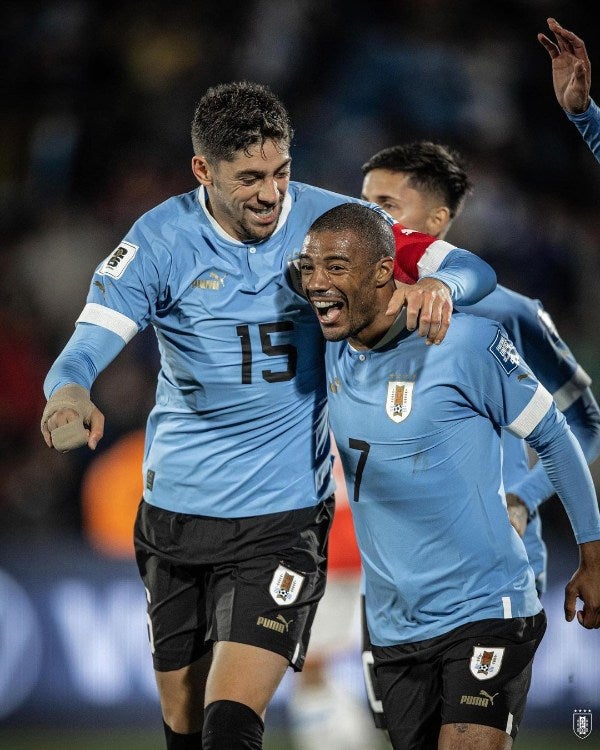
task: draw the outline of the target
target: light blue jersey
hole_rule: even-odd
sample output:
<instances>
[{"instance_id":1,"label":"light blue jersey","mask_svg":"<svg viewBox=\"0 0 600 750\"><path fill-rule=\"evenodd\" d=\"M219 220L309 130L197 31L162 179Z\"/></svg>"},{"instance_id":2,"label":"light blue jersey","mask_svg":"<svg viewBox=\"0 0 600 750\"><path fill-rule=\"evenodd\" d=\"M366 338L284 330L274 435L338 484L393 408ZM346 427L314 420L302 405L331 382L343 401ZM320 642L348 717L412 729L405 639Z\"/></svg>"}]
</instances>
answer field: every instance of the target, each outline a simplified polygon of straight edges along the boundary
<instances>
[{"instance_id":1,"label":"light blue jersey","mask_svg":"<svg viewBox=\"0 0 600 750\"><path fill-rule=\"evenodd\" d=\"M148 418L144 464L144 500L171 511L219 517L240 517L287 511L315 505L333 492L326 400L322 333L313 312L294 282L288 265L299 252L311 222L330 208L356 199L298 183L290 183L277 229L269 238L257 244L243 243L226 234L206 210L203 188L169 199L140 218L115 251L96 269L86 304L74 334L48 374L44 387L47 398L62 385L73 381L90 389L97 375L139 330L153 325L161 353L155 405ZM463 288L450 259L457 253L472 257L484 270L490 267L467 252L429 238L426 243L437 248L427 273L444 280L444 263L449 263L451 285ZM483 278L478 298L487 293L488 278Z\"/></svg>"},{"instance_id":2,"label":"light blue jersey","mask_svg":"<svg viewBox=\"0 0 600 750\"><path fill-rule=\"evenodd\" d=\"M586 111L580 114L574 114L565 112L569 120L574 123L588 146L597 160L600 162L600 109L594 100L590 99L590 103Z\"/></svg>"},{"instance_id":3,"label":"light blue jersey","mask_svg":"<svg viewBox=\"0 0 600 750\"><path fill-rule=\"evenodd\" d=\"M532 616L541 610L524 544L509 522L504 498L501 440L502 428L527 441L538 451L570 514L578 542L600 538L600 520L593 485L581 450L548 391L533 376L503 329L493 321L457 312L442 344L428 348L418 334L403 332L369 351L356 351L345 342L327 343L326 358L330 420L343 465L363 564L368 627L372 642L380 647L437 637L465 623L483 619Z\"/></svg>"},{"instance_id":4,"label":"light blue jersey","mask_svg":"<svg viewBox=\"0 0 600 750\"><path fill-rule=\"evenodd\" d=\"M459 309L472 314L493 319L501 324L538 379L552 395L557 406L565 415L572 431L577 438L589 464L600 454L600 409L590 389L591 379L576 361L571 351L559 335L552 320L539 301L534 300L498 285L496 290L479 302ZM539 461L531 471L526 443L506 431L503 443L504 449L503 476L506 491L515 493L527 506L530 517L523 540L536 578L536 585L540 591L545 591L547 552L542 537L542 524L537 508L556 491Z\"/></svg>"}]
</instances>

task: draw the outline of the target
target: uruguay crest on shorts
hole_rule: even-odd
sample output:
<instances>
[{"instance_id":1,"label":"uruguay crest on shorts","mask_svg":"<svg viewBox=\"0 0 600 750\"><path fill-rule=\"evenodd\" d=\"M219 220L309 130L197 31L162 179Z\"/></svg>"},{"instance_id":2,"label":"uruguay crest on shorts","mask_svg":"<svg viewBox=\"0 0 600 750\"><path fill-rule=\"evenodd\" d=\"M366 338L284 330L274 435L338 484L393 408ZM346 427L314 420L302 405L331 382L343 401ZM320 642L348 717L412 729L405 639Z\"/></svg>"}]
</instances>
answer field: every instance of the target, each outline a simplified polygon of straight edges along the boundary
<instances>
[{"instance_id":1,"label":"uruguay crest on shorts","mask_svg":"<svg viewBox=\"0 0 600 750\"><path fill-rule=\"evenodd\" d=\"M279 565L274 574L269 588L269 592L276 603L280 605L288 605L293 603L297 598L304 581L304 576L284 567L283 565Z\"/></svg>"},{"instance_id":2,"label":"uruguay crest on shorts","mask_svg":"<svg viewBox=\"0 0 600 750\"><path fill-rule=\"evenodd\" d=\"M409 416L412 406L412 400L414 383L409 381L390 381L388 384L386 404L386 412L389 418L393 421L397 423L401 422Z\"/></svg>"},{"instance_id":3,"label":"uruguay crest on shorts","mask_svg":"<svg viewBox=\"0 0 600 750\"><path fill-rule=\"evenodd\" d=\"M576 736L581 739L586 739L591 734L592 728L592 713L591 709L575 709L573 712L573 730Z\"/></svg>"},{"instance_id":4,"label":"uruguay crest on shorts","mask_svg":"<svg viewBox=\"0 0 600 750\"><path fill-rule=\"evenodd\" d=\"M504 654L505 647L485 647L475 646L472 655L469 666L471 673L479 680L487 680L497 675L500 671Z\"/></svg>"}]
</instances>

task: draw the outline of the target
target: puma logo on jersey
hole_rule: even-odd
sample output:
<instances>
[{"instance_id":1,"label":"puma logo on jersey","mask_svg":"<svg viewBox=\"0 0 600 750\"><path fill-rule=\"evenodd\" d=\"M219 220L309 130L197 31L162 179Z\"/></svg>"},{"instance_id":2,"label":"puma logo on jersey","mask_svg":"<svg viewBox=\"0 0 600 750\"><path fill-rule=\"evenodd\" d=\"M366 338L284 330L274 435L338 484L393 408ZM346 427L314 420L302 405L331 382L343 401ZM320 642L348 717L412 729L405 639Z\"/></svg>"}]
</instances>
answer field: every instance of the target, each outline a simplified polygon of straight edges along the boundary
<instances>
[{"instance_id":1,"label":"puma logo on jersey","mask_svg":"<svg viewBox=\"0 0 600 750\"><path fill-rule=\"evenodd\" d=\"M226 276L221 276L214 272L209 272L209 278L199 278L193 281L191 285L194 288L217 290L221 289L223 287Z\"/></svg>"}]
</instances>

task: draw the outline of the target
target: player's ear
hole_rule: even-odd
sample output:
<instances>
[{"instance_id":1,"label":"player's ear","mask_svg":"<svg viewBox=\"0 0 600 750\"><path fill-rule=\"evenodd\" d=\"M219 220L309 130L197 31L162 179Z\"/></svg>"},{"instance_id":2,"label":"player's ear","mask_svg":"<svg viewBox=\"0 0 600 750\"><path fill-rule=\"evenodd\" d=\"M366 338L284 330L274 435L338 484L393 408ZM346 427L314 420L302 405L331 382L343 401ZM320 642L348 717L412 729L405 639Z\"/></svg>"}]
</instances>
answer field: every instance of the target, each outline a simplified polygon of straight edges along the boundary
<instances>
[{"instance_id":1,"label":"player's ear","mask_svg":"<svg viewBox=\"0 0 600 750\"><path fill-rule=\"evenodd\" d=\"M394 257L387 256L380 259L377 264L377 268L375 273L376 283L377 286L383 286L389 282L393 278L394 266Z\"/></svg>"},{"instance_id":2,"label":"player's ear","mask_svg":"<svg viewBox=\"0 0 600 750\"><path fill-rule=\"evenodd\" d=\"M205 185L212 185L213 180L212 177L212 170L206 158L207 157L194 155L192 159L192 170L194 175L200 184Z\"/></svg>"},{"instance_id":3,"label":"player's ear","mask_svg":"<svg viewBox=\"0 0 600 750\"><path fill-rule=\"evenodd\" d=\"M427 216L425 229L427 233L435 237L439 237L446 232L450 221L450 212L447 206L439 206L430 211L429 215Z\"/></svg>"}]
</instances>

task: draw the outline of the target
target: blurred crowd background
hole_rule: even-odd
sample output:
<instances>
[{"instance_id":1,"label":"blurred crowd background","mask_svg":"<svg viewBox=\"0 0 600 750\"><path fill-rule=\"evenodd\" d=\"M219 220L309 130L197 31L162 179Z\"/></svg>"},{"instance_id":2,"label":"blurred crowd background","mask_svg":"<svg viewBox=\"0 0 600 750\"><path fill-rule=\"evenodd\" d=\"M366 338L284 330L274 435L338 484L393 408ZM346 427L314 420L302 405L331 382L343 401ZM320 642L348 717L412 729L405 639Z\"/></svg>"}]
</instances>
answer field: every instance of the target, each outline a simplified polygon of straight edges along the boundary
<instances>
[{"instance_id":1,"label":"blurred crowd background","mask_svg":"<svg viewBox=\"0 0 600 750\"><path fill-rule=\"evenodd\" d=\"M531 0L483 3L467 0L332 2L322 0L116 3L87 0L51 0L44 2L5 3L0 11L0 61L3 109L0 118L0 255L0 529L11 534L52 535L58 530L79 533L82 528L80 480L95 455L85 450L60 457L46 448L37 429L43 405L42 380L50 364L71 334L95 265L109 254L138 215L169 196L192 189L190 125L195 103L209 85L244 78L269 83L289 107L295 126L293 178L345 193L359 194L362 163L378 149L412 138L438 139L462 151L476 188L448 239L476 252L493 264L502 283L542 300L584 367L600 384L600 357L595 343L599 324L597 281L600 275L600 168L558 106L552 90L549 56L535 38L550 14L586 39L593 66L600 53L600 40L592 36L591 3ZM153 399L157 359L151 330L138 337L99 379L94 395L107 417L107 432L96 456L120 436L142 426Z\"/></svg>"},{"instance_id":2,"label":"blurred crowd background","mask_svg":"<svg viewBox=\"0 0 600 750\"><path fill-rule=\"evenodd\" d=\"M562 335L594 380L593 391L600 397L598 280L600 276L600 167L557 104L552 88L549 56L536 39L550 14L586 40L600 100L600 41L595 33L593 2L557 0L508 0L484 3L473 0L372 0L368 2L309 0L132 1L56 0L33 2L4 2L0 11L0 65L2 83L0 137L0 540L57 544L72 537L101 546L103 537L86 506L85 479L117 440L142 428L154 396L157 356L152 331L140 334L99 378L92 395L106 416L106 435L95 454L85 449L61 456L45 447L39 431L44 374L70 336L84 302L93 268L115 248L133 221L143 212L173 194L192 190L190 124L196 102L209 85L241 78L268 83L289 107L296 130L292 178L353 195L360 194L361 166L375 151L401 141L424 138L441 141L463 152L475 190L447 239L480 254L495 267L500 283L542 300ZM559 503L552 501L542 510L548 532L572 545L572 536ZM119 488L109 470L94 487L114 509Z\"/></svg>"}]
</instances>

